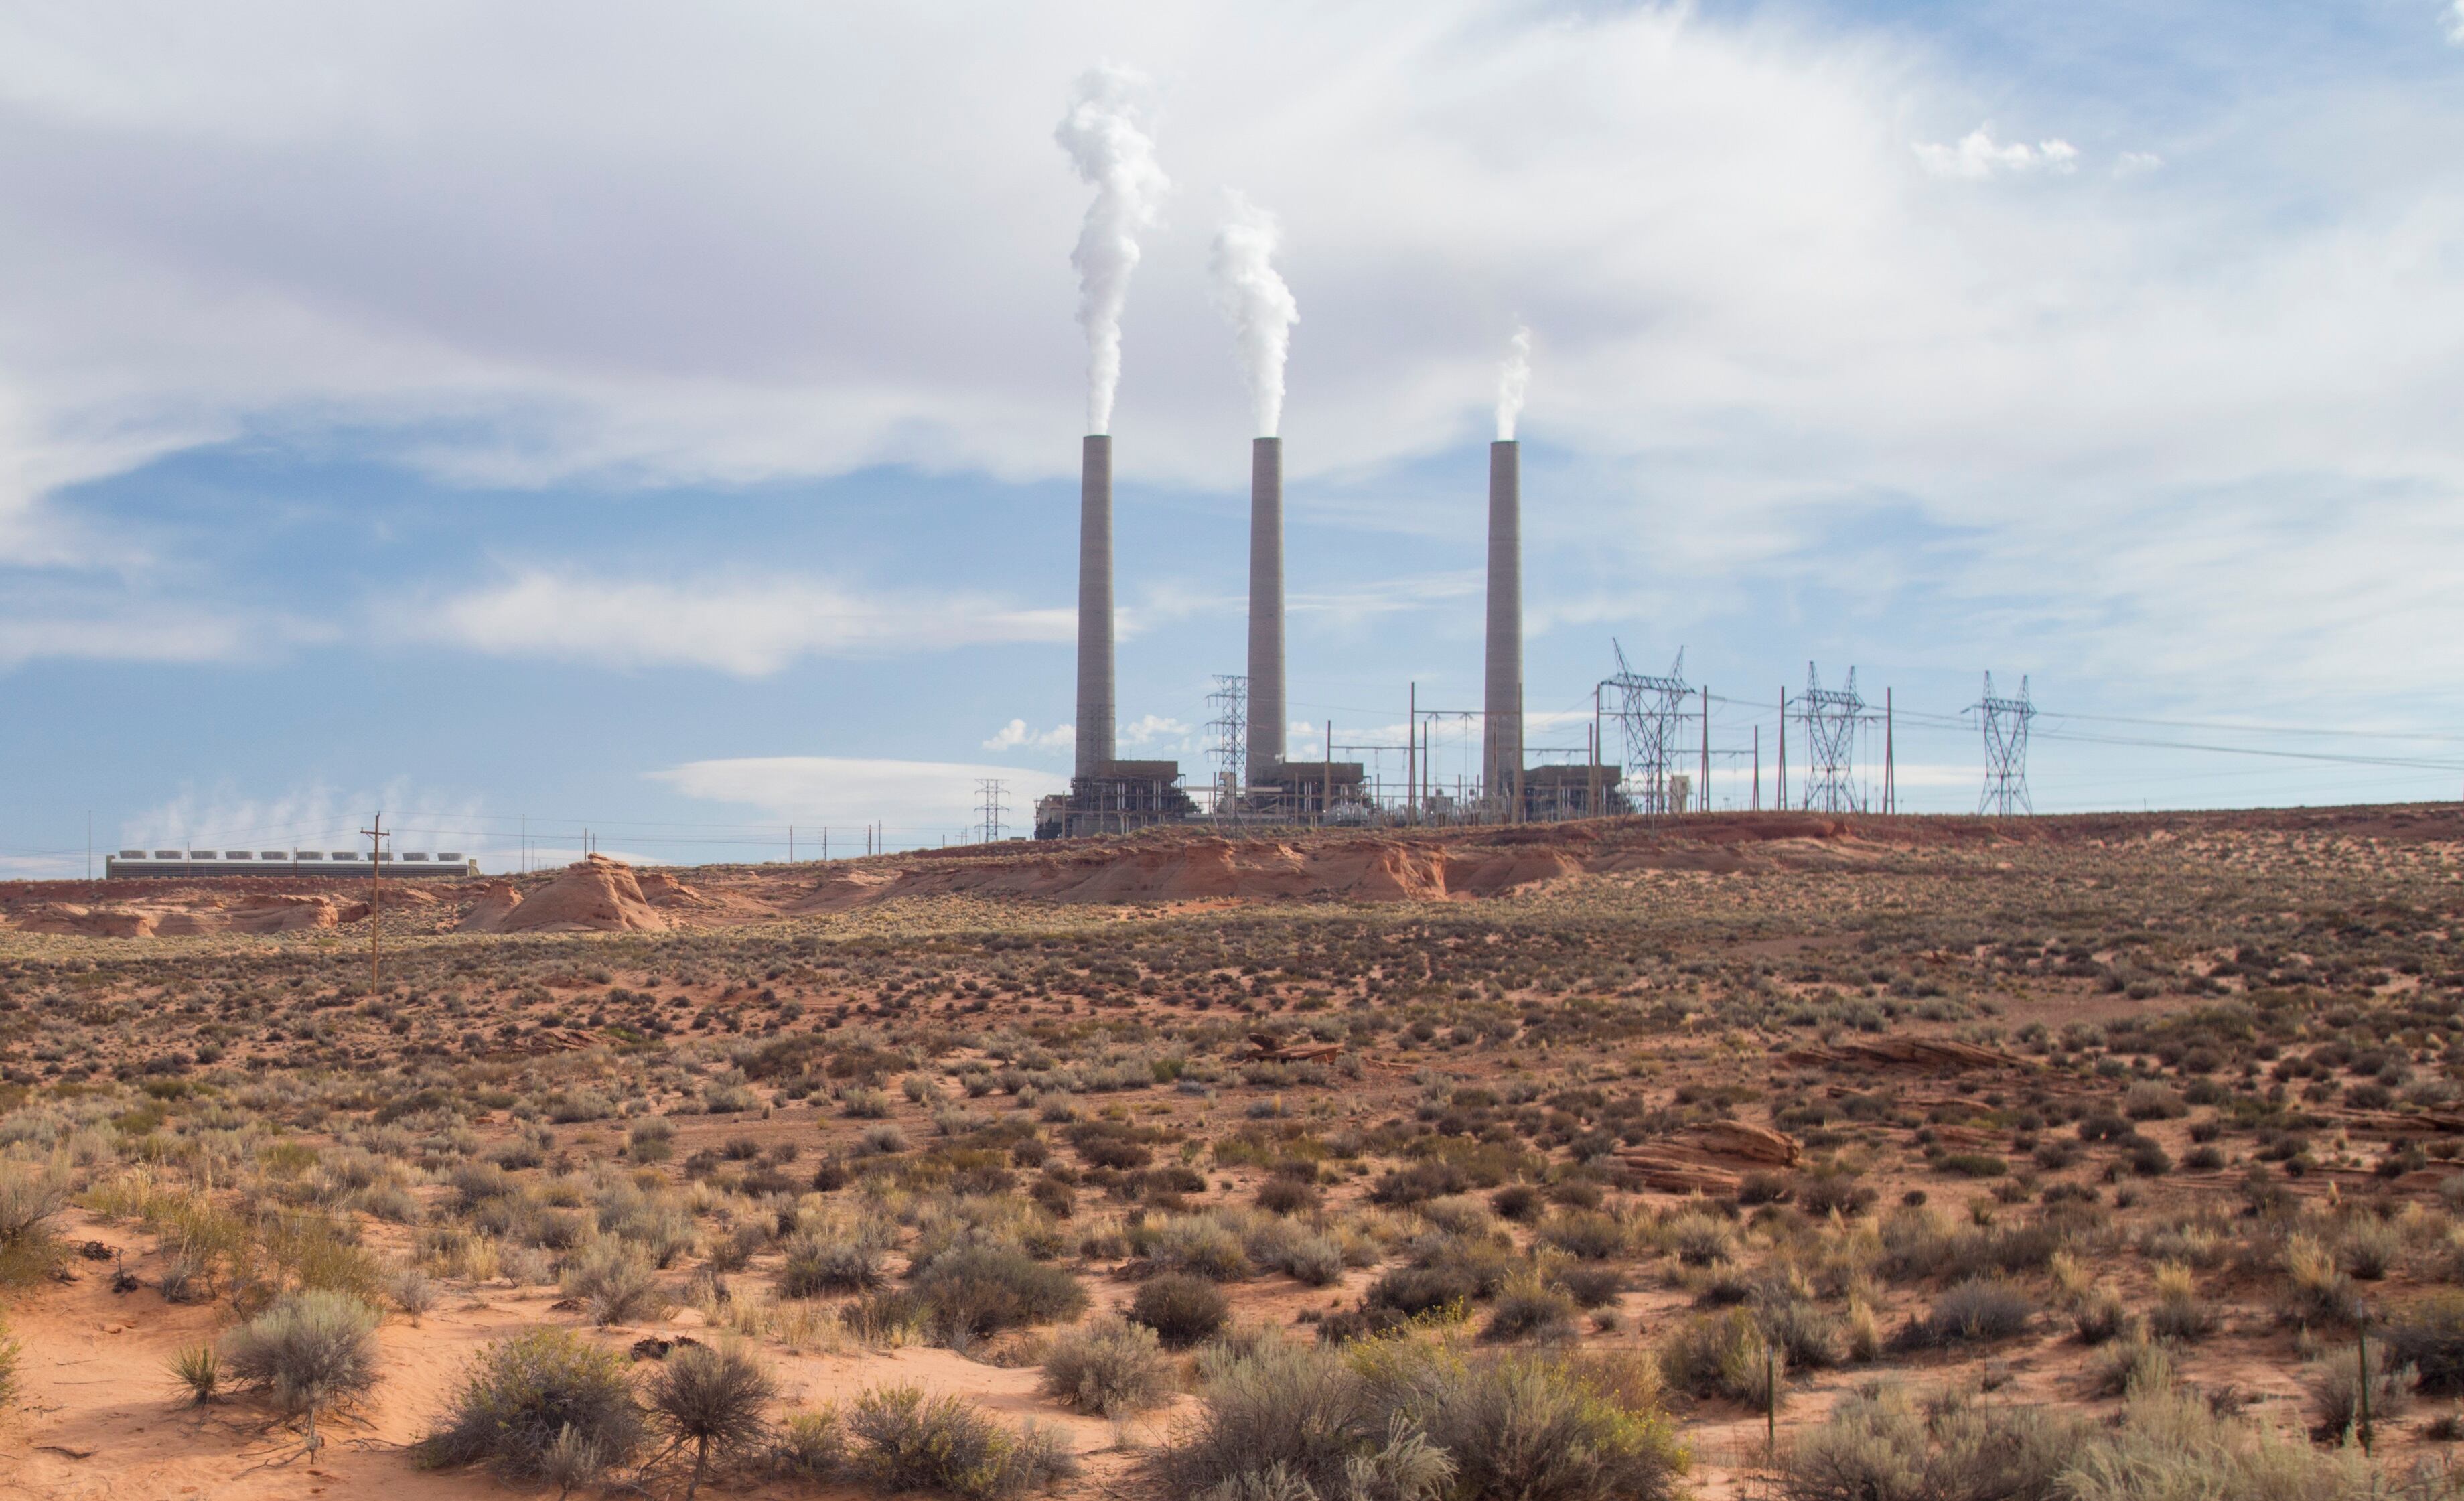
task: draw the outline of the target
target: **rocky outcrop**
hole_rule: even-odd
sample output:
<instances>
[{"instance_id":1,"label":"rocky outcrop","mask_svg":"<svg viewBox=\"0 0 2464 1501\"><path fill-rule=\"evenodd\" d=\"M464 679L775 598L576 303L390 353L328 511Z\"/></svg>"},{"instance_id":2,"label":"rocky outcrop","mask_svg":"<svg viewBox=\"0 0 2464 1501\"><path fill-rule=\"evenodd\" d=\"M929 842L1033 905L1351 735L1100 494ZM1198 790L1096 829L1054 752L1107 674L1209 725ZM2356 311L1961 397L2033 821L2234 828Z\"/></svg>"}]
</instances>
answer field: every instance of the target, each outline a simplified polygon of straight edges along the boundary
<instances>
[{"instance_id":1,"label":"rocky outcrop","mask_svg":"<svg viewBox=\"0 0 2464 1501\"><path fill-rule=\"evenodd\" d=\"M498 933L504 931L505 920L523 903L523 897L510 881L490 881L457 924L457 932Z\"/></svg>"},{"instance_id":2,"label":"rocky outcrop","mask_svg":"<svg viewBox=\"0 0 2464 1501\"><path fill-rule=\"evenodd\" d=\"M595 854L569 868L502 916L493 932L667 931L671 924L647 899L630 865Z\"/></svg>"},{"instance_id":3,"label":"rocky outcrop","mask_svg":"<svg viewBox=\"0 0 2464 1501\"><path fill-rule=\"evenodd\" d=\"M67 903L46 903L18 917L17 928L31 933L108 938L139 938L154 936L160 919L155 913L118 907L95 907Z\"/></svg>"}]
</instances>

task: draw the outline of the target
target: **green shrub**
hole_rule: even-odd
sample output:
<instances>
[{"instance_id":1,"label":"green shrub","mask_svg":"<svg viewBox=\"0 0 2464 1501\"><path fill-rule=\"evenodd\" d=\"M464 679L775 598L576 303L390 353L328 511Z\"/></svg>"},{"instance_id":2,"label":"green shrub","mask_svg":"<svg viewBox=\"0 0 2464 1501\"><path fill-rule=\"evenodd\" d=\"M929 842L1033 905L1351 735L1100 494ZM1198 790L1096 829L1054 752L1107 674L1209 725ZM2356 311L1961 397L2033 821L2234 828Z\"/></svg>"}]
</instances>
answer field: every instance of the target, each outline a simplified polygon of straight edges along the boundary
<instances>
[{"instance_id":1,"label":"green shrub","mask_svg":"<svg viewBox=\"0 0 2464 1501\"><path fill-rule=\"evenodd\" d=\"M656 1291L656 1281L647 1251L622 1240L604 1239L589 1245L560 1277L560 1287L566 1296L581 1300L595 1323L603 1327L630 1321L655 1313L661 1302Z\"/></svg>"},{"instance_id":2,"label":"green shrub","mask_svg":"<svg viewBox=\"0 0 2464 1501\"><path fill-rule=\"evenodd\" d=\"M1109 1316L1055 1335L1045 1351L1041 1383L1045 1394L1069 1402L1083 1411L1115 1417L1162 1406L1173 1393L1172 1371L1152 1327Z\"/></svg>"},{"instance_id":3,"label":"green shrub","mask_svg":"<svg viewBox=\"0 0 2464 1501\"><path fill-rule=\"evenodd\" d=\"M417 1459L429 1468L487 1462L511 1480L547 1479L549 1456L564 1433L569 1458L578 1445L586 1447L604 1467L626 1464L641 1449L648 1433L623 1356L594 1346L569 1330L542 1327L494 1344L480 1355L451 1400L439 1426L416 1446Z\"/></svg>"},{"instance_id":4,"label":"green shrub","mask_svg":"<svg viewBox=\"0 0 2464 1501\"><path fill-rule=\"evenodd\" d=\"M1685 1462L1657 1403L1657 1382L1648 1361L1546 1352L1466 1356L1408 1337L1354 1346L1351 1355L1270 1340L1200 1359L1206 1380L1200 1415L1157 1457L1158 1477L1170 1494L1216 1498L1377 1497L1384 1501L1437 1501L1441 1497L1516 1497L1523 1501L1653 1501L1672 1495Z\"/></svg>"},{"instance_id":5,"label":"green shrub","mask_svg":"<svg viewBox=\"0 0 2464 1501\"><path fill-rule=\"evenodd\" d=\"M841 1415L834 1406L790 1414L778 1426L773 1450L774 1467L790 1477L816 1482L826 1481L836 1474L845 1459L847 1437Z\"/></svg>"},{"instance_id":6,"label":"green shrub","mask_svg":"<svg viewBox=\"0 0 2464 1501\"><path fill-rule=\"evenodd\" d=\"M51 1223L68 1203L69 1184L64 1177L19 1162L0 1162L0 1285L29 1285L42 1278L56 1262L58 1253L51 1230Z\"/></svg>"},{"instance_id":7,"label":"green shrub","mask_svg":"<svg viewBox=\"0 0 2464 1501\"><path fill-rule=\"evenodd\" d=\"M1074 1471L1074 1460L1052 1430L1031 1423L1014 1430L995 1422L966 1399L947 1395L928 1398L915 1387L887 1387L869 1390L857 1398L847 1416L847 1428L855 1445L853 1467L885 1490L935 1490L974 1501L1005 1501Z\"/></svg>"},{"instance_id":8,"label":"green shrub","mask_svg":"<svg viewBox=\"0 0 2464 1501\"><path fill-rule=\"evenodd\" d=\"M2305 1382L2313 1439L2337 1444L2356 1436L2364 1418L2364 1368L2358 1352L2328 1356L2316 1363ZM2367 1419L2372 1429L2408 1411L2416 1384L2416 1374L2410 1366L2391 1363L2384 1347L2373 1345L2368 1362Z\"/></svg>"},{"instance_id":9,"label":"green shrub","mask_svg":"<svg viewBox=\"0 0 2464 1501\"><path fill-rule=\"evenodd\" d=\"M1769 1402L1786 1373L1786 1361L1749 1310L1734 1308L1725 1313L1695 1316L1678 1325L1664 1339L1659 1351L1659 1370L1670 1385L1697 1398L1728 1398L1761 1409Z\"/></svg>"},{"instance_id":10,"label":"green shrub","mask_svg":"<svg viewBox=\"0 0 2464 1501\"><path fill-rule=\"evenodd\" d=\"M932 1259L912 1282L935 1331L944 1337L962 1342L1014 1327L1073 1319L1085 1311L1089 1299L1075 1277L1065 1269L1034 1260L1024 1252L1006 1247L973 1245L955 1248Z\"/></svg>"},{"instance_id":11,"label":"green shrub","mask_svg":"<svg viewBox=\"0 0 2464 1501\"><path fill-rule=\"evenodd\" d=\"M879 1251L860 1242L836 1240L806 1232L788 1240L778 1286L782 1297L806 1298L832 1291L868 1291L887 1284Z\"/></svg>"},{"instance_id":12,"label":"green shrub","mask_svg":"<svg viewBox=\"0 0 2464 1501\"><path fill-rule=\"evenodd\" d=\"M1387 1413L1366 1380L1340 1356L1325 1348L1288 1345L1276 1338L1200 1362L1206 1380L1199 1413L1158 1456L1157 1468L1167 1494L1193 1497L1219 1486L1239 1486L1249 1478L1272 1476L1288 1487L1282 1495L1347 1496L1350 1466L1385 1436Z\"/></svg>"},{"instance_id":13,"label":"green shrub","mask_svg":"<svg viewBox=\"0 0 2464 1501\"><path fill-rule=\"evenodd\" d=\"M2396 1314L2385 1332L2384 1342L2390 1361L2415 1369L2420 1392L2431 1396L2464 1395L2464 1291L2440 1291Z\"/></svg>"},{"instance_id":14,"label":"green shrub","mask_svg":"<svg viewBox=\"0 0 2464 1501\"><path fill-rule=\"evenodd\" d=\"M1221 1289L1205 1279L1170 1273L1145 1281L1133 1298L1127 1314L1131 1320L1154 1330L1165 1346L1176 1349L1187 1348L1213 1335L1223 1324L1229 1313L1229 1300Z\"/></svg>"},{"instance_id":15,"label":"green shrub","mask_svg":"<svg viewBox=\"0 0 2464 1501\"><path fill-rule=\"evenodd\" d=\"M2255 1501L2339 1501L2390 1492L2372 1477L2366 1459L2351 1449L2318 1450L2262 1424L2222 1416L2197 1392L2163 1387L2141 1390L2126 1403L2119 1425L2108 1432L2093 1432L2079 1446L2060 1477L2062 1501L2163 1501L2182 1497L2251 1498Z\"/></svg>"},{"instance_id":16,"label":"green shrub","mask_svg":"<svg viewBox=\"0 0 2464 1501\"><path fill-rule=\"evenodd\" d=\"M311 1291L284 1295L263 1313L226 1335L222 1358L235 1380L265 1393L281 1411L306 1417L306 1446L312 1454L320 1446L316 1422L324 1410L347 1402L373 1387L379 1379L374 1333L379 1317L375 1310L355 1296L328 1291Z\"/></svg>"},{"instance_id":17,"label":"green shrub","mask_svg":"<svg viewBox=\"0 0 2464 1501\"><path fill-rule=\"evenodd\" d=\"M1584 1260L1603 1260L1624 1253L1630 1242L1626 1227L1613 1217L1595 1211L1576 1210L1554 1215L1541 1226L1537 1238L1544 1244Z\"/></svg>"},{"instance_id":18,"label":"green shrub","mask_svg":"<svg viewBox=\"0 0 2464 1501\"><path fill-rule=\"evenodd\" d=\"M1562 1290L1544 1281L1535 1269L1511 1277L1498 1294L1482 1335L1489 1340L1507 1340L1528 1337L1558 1337L1571 1333L1577 1308L1574 1299Z\"/></svg>"},{"instance_id":19,"label":"green shrub","mask_svg":"<svg viewBox=\"0 0 2464 1501\"><path fill-rule=\"evenodd\" d=\"M1909 1320L1893 1341L1902 1350L1925 1349L1947 1344L1989 1342L2012 1337L2024 1331L2035 1308L2016 1288L1988 1279L1975 1279L1953 1286L1939 1296L1926 1315Z\"/></svg>"},{"instance_id":20,"label":"green shrub","mask_svg":"<svg viewBox=\"0 0 2464 1501\"><path fill-rule=\"evenodd\" d=\"M1650 1501L1674 1496L1687 1463L1669 1422L1659 1410L1657 1380L1647 1360L1632 1358L1513 1354L1433 1362L1436 1379L1418 1385L1419 1394L1398 1417L1418 1421L1433 1448L1452 1463L1454 1493L1481 1497L1514 1497L1524 1501Z\"/></svg>"},{"instance_id":21,"label":"green shrub","mask_svg":"<svg viewBox=\"0 0 2464 1501\"><path fill-rule=\"evenodd\" d=\"M2082 1427L2035 1408L1980 1406L1946 1394L1921 1406L1899 1388L1871 1387L1844 1396L1824 1423L1786 1446L1779 1457L1777 1492L1782 1501L2057 1501L2059 1481L2083 1435Z\"/></svg>"}]
</instances>

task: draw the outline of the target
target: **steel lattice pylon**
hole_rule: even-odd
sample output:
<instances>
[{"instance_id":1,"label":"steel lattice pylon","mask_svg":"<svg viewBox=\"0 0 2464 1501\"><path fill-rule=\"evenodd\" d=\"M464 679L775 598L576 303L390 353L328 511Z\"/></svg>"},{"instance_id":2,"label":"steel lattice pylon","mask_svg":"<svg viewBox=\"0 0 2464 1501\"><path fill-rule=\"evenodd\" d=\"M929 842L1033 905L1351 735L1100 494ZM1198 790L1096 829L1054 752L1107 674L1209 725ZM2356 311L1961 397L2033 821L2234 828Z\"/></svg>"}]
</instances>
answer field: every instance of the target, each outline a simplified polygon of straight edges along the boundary
<instances>
[{"instance_id":1,"label":"steel lattice pylon","mask_svg":"<svg viewBox=\"0 0 2464 1501\"><path fill-rule=\"evenodd\" d=\"M1980 716L1986 758L1985 776L1978 813L2009 817L2034 814L2025 776L2030 723L2035 712L2030 700L2028 678L2024 676L2016 698L1996 697L1990 672L1985 674L1982 698L1971 710Z\"/></svg>"},{"instance_id":2,"label":"steel lattice pylon","mask_svg":"<svg viewBox=\"0 0 2464 1501\"><path fill-rule=\"evenodd\" d=\"M1802 716L1809 757L1802 808L1830 812L1862 812L1861 793L1855 780L1856 739L1859 724L1867 717L1864 702L1856 691L1854 667L1850 668L1843 689L1822 689L1815 664L1810 661Z\"/></svg>"},{"instance_id":3,"label":"steel lattice pylon","mask_svg":"<svg viewBox=\"0 0 2464 1501\"><path fill-rule=\"evenodd\" d=\"M1666 677L1633 673L1618 644L1612 640L1618 672L1600 686L1617 694L1616 707L1608 713L1617 721L1623 737L1628 805L1640 813L1661 814L1672 811L1668 781L1679 743L1680 722L1691 717L1685 705L1696 691L1683 679L1683 647Z\"/></svg>"},{"instance_id":4,"label":"steel lattice pylon","mask_svg":"<svg viewBox=\"0 0 2464 1501\"><path fill-rule=\"evenodd\" d=\"M1217 715L1207 725L1217 736L1213 755L1218 766L1217 810L1221 811L1229 800L1237 800L1244 784L1247 726L1247 679L1244 675L1220 674L1215 677L1216 689L1206 700Z\"/></svg>"}]
</instances>

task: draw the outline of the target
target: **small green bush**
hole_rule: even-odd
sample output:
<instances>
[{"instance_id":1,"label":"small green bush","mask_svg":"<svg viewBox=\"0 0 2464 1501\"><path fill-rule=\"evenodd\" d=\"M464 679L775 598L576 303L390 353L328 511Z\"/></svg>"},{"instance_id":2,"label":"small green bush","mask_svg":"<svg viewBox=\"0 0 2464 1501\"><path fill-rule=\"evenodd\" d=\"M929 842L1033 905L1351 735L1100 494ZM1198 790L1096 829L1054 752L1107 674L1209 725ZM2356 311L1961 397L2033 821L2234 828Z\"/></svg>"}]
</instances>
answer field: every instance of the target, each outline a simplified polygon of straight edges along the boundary
<instances>
[{"instance_id":1,"label":"small green bush","mask_svg":"<svg viewBox=\"0 0 2464 1501\"><path fill-rule=\"evenodd\" d=\"M1787 1446L1780 1457L1777 1491L1783 1501L2053 1501L2061 1494L2057 1483L2084 1434L2079 1426L2035 1408L1985 1407L1947 1396L1921 1406L1897 1388L1870 1388L1845 1396L1823 1424Z\"/></svg>"},{"instance_id":2,"label":"small green bush","mask_svg":"<svg viewBox=\"0 0 2464 1501\"><path fill-rule=\"evenodd\" d=\"M799 1234L787 1241L778 1285L781 1296L804 1299L827 1292L868 1292L888 1283L879 1251L860 1242L836 1240L807 1232Z\"/></svg>"},{"instance_id":3,"label":"small green bush","mask_svg":"<svg viewBox=\"0 0 2464 1501\"><path fill-rule=\"evenodd\" d=\"M603 1327L628 1322L656 1311L660 1305L649 1253L627 1242L608 1237L592 1244L560 1275L560 1287L566 1296L582 1301L594 1322Z\"/></svg>"},{"instance_id":4,"label":"small green bush","mask_svg":"<svg viewBox=\"0 0 2464 1501\"><path fill-rule=\"evenodd\" d=\"M1069 1402L1083 1411L1115 1417L1162 1406L1174 1393L1171 1369L1153 1327L1109 1316L1055 1335L1045 1351L1041 1383L1045 1394Z\"/></svg>"},{"instance_id":5,"label":"small green bush","mask_svg":"<svg viewBox=\"0 0 2464 1501\"><path fill-rule=\"evenodd\" d=\"M1989 1342L2013 1337L2024 1330L2035 1313L2034 1305L2016 1288L1988 1279L1975 1279L1956 1285L1940 1295L1926 1315L1909 1320L1893 1341L1902 1350L1925 1349L1947 1344Z\"/></svg>"},{"instance_id":6,"label":"small green bush","mask_svg":"<svg viewBox=\"0 0 2464 1501\"><path fill-rule=\"evenodd\" d=\"M1720 1314L1699 1315L1678 1325L1664 1339L1659 1351L1660 1372L1671 1386L1698 1398L1728 1398L1763 1409L1788 1370L1786 1360L1750 1311L1740 1308Z\"/></svg>"},{"instance_id":7,"label":"small green bush","mask_svg":"<svg viewBox=\"0 0 2464 1501\"><path fill-rule=\"evenodd\" d=\"M957 1247L932 1259L911 1283L935 1330L945 1337L960 1341L982 1337L1008 1328L1073 1319L1085 1311L1089 1299L1075 1277L1063 1268L1037 1261L1023 1251L1000 1246L973 1245Z\"/></svg>"},{"instance_id":8,"label":"small green bush","mask_svg":"<svg viewBox=\"0 0 2464 1501\"><path fill-rule=\"evenodd\" d=\"M853 1468L885 1490L933 1490L976 1501L1006 1501L1074 1471L1074 1460L1052 1430L1030 1423L1014 1431L991 1419L970 1401L955 1396L927 1397L915 1387L887 1387L869 1390L858 1397L847 1415L847 1428L855 1446Z\"/></svg>"},{"instance_id":9,"label":"small green bush","mask_svg":"<svg viewBox=\"0 0 2464 1501\"><path fill-rule=\"evenodd\" d=\"M2435 1293L2391 1317L2383 1338L2389 1360L2412 1368L2417 1372L2419 1391L2429 1396L2464 1395L2464 1292L2450 1291Z\"/></svg>"},{"instance_id":10,"label":"small green bush","mask_svg":"<svg viewBox=\"0 0 2464 1501\"><path fill-rule=\"evenodd\" d=\"M1203 1278L1169 1273L1143 1282L1133 1298L1128 1311L1129 1318L1155 1331L1163 1344L1174 1349L1187 1348L1211 1336L1222 1327L1229 1312L1229 1300L1220 1288Z\"/></svg>"}]
</instances>

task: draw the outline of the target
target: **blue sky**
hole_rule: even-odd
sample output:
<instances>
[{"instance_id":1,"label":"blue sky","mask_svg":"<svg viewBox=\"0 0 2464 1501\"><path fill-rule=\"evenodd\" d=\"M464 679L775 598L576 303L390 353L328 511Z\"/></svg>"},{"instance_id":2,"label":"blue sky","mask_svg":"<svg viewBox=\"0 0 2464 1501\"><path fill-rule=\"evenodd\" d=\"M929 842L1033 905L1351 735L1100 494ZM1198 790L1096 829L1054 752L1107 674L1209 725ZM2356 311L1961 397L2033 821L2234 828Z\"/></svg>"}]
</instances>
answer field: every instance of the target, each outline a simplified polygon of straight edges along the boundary
<instances>
[{"instance_id":1,"label":"blue sky","mask_svg":"<svg viewBox=\"0 0 2464 1501\"><path fill-rule=\"evenodd\" d=\"M1894 699L1903 804L1972 809L1983 758L1969 706L1988 670L2041 704L2031 779L2040 810L2455 797L2464 786L2457 394L2464 372L2464 11L2443 0L2297 5L1455 5L803 6L31 5L0 19L0 874L78 874L86 843L339 847L380 806L413 848L468 849L494 869L598 847L646 859L774 858L881 820L899 845L956 837L988 775L1019 812L1068 766L1076 463L1087 355L1069 254L1090 197L1053 137L1077 77L1105 61L1133 68L1167 192L1129 286L1116 417L1123 746L1205 771L1212 674L1241 671L1249 397L1207 271L1231 188L1273 212L1296 305L1286 408L1293 718L1351 745L1398 739L1407 686L1449 708L1476 698L1484 443L1507 333L1532 328L1525 495L1532 741L1573 746L1615 637L1649 672L1676 655L1714 692L1715 800L1742 799L1754 731L1772 760L1777 693L1820 673Z\"/></svg>"}]
</instances>

